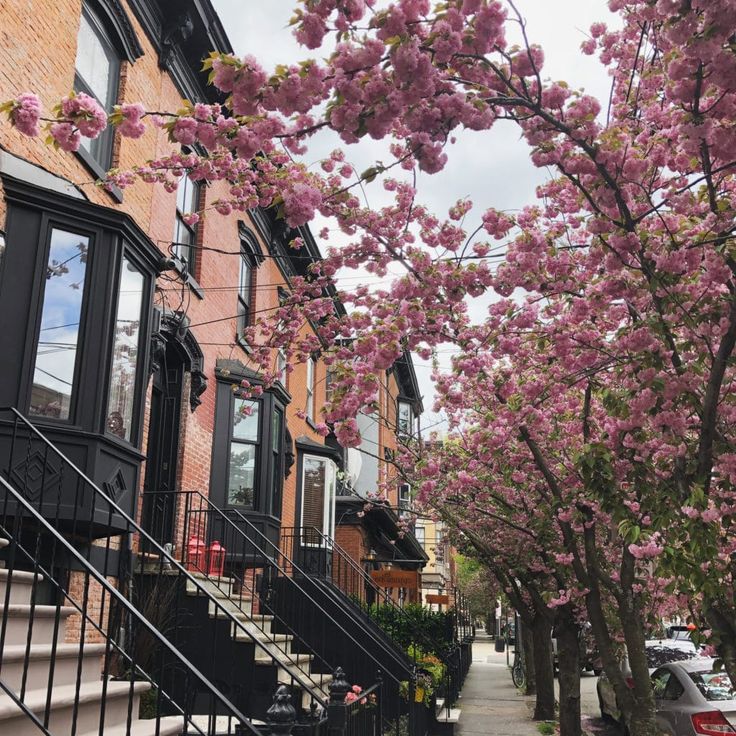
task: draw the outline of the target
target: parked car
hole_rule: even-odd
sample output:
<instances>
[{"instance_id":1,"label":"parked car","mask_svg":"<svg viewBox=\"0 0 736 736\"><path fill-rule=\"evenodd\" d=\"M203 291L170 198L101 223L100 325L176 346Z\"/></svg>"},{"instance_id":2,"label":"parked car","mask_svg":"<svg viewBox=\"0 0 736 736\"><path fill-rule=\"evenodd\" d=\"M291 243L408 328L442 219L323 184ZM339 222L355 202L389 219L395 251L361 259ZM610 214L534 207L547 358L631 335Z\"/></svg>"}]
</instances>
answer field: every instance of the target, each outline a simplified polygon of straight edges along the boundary
<instances>
[{"instance_id":1,"label":"parked car","mask_svg":"<svg viewBox=\"0 0 736 736\"><path fill-rule=\"evenodd\" d=\"M693 659L698 656L698 651L691 641L682 641L667 639L645 641L645 649L648 667L650 675L667 663ZM622 713L617 701L613 686L604 672L599 678L596 686L601 714L602 718L610 718L622 723ZM634 687L627 655L621 662L622 672L630 687Z\"/></svg>"},{"instance_id":2,"label":"parked car","mask_svg":"<svg viewBox=\"0 0 736 736\"><path fill-rule=\"evenodd\" d=\"M713 659L699 657L687 661L669 662L651 674L657 710L657 724L662 733L672 736L723 736L736 733L736 688L725 671L715 669Z\"/></svg>"}]
</instances>

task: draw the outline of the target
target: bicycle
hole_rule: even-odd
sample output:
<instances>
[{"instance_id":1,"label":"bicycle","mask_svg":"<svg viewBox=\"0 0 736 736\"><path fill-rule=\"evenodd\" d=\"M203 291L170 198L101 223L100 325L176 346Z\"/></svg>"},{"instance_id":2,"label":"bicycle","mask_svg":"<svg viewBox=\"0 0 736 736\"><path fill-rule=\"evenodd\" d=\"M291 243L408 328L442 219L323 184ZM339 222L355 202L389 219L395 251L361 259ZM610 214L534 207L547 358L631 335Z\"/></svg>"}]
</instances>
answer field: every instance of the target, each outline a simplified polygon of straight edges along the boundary
<instances>
[{"instance_id":1,"label":"bicycle","mask_svg":"<svg viewBox=\"0 0 736 736\"><path fill-rule=\"evenodd\" d=\"M526 675L522 652L517 648L514 649L514 658L511 670L512 680L515 687L519 689L523 689L526 682Z\"/></svg>"}]
</instances>

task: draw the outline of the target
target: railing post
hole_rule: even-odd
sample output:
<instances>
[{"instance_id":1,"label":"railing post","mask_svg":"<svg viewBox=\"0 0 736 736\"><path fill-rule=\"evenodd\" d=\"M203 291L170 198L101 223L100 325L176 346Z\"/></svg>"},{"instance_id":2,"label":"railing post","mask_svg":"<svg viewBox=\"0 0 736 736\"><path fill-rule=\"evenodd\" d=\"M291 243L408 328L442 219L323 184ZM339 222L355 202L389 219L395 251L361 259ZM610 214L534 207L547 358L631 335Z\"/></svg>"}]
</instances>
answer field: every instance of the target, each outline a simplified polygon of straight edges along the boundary
<instances>
[{"instance_id":1,"label":"railing post","mask_svg":"<svg viewBox=\"0 0 736 736\"><path fill-rule=\"evenodd\" d=\"M289 736L296 723L296 711L291 702L291 694L287 685L280 685L275 692L273 696L273 703L266 712L267 720L270 730L271 736Z\"/></svg>"},{"instance_id":2,"label":"railing post","mask_svg":"<svg viewBox=\"0 0 736 736\"><path fill-rule=\"evenodd\" d=\"M345 698L347 694L351 689L351 684L347 681L345 672L341 667L337 667L333 674L333 679L328 686L329 693L328 716L328 733L332 736L341 736L346 733L347 725L347 710L345 704Z\"/></svg>"}]
</instances>

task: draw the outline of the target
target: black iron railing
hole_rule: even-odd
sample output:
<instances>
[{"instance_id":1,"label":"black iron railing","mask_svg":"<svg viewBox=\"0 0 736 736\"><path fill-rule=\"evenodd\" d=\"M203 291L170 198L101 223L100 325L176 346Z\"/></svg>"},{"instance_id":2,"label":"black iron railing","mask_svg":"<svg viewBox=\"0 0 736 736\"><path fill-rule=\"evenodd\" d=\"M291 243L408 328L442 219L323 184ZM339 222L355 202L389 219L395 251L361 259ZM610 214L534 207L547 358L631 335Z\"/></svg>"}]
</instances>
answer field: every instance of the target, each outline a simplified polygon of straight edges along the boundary
<instances>
[{"instance_id":1,"label":"black iron railing","mask_svg":"<svg viewBox=\"0 0 736 736\"><path fill-rule=\"evenodd\" d=\"M7 480L0 491L0 527L14 540L11 550L22 570L41 572L45 581L39 590L56 608L54 638L60 633L67 606L75 608L80 621L74 634L77 641L90 640L103 643L104 689L108 691L113 678L131 682L130 718L140 698L157 718L174 713L192 721L193 730L203 720L202 733L219 733L222 720L241 720L246 731L250 730L244 714L252 711L253 703L247 678L256 660L270 665L290 687L301 714L312 715L326 706L327 696L299 667L288 667L284 676L282 654L261 626L260 631L222 595L224 580L215 587L207 576L187 567L128 516L110 495L97 486L15 409L10 408L9 450L0 470ZM30 655L22 662L21 701L27 686ZM136 574L132 560L136 551L145 563L146 574ZM193 600L204 605L204 627L190 604ZM98 538L105 526L124 531L119 536ZM156 672L151 696L140 683ZM244 646L250 647L250 669L244 672ZM34 592L29 613L35 614L40 592ZM51 675L58 658L55 644L51 652ZM10 612L6 605L3 615L3 636ZM76 686L81 689L82 656ZM47 689L50 697L54 677L50 678ZM121 685L116 681L112 689L119 692ZM73 569L66 580L62 572ZM5 641L0 635L0 655Z\"/></svg>"},{"instance_id":2,"label":"black iron railing","mask_svg":"<svg viewBox=\"0 0 736 736\"><path fill-rule=\"evenodd\" d=\"M264 632L267 628L277 633L273 646L278 648L280 660L296 665L309 658L310 677L323 693L327 692L338 659L343 653L351 659L350 672L352 679L371 678L386 664L372 646L342 629L341 624L316 597L317 591L309 589L307 576L302 568L237 509L221 510L196 490L156 494L158 507L165 514L174 513L182 520L172 544L182 552L184 565L192 569L210 572L209 580L217 587L222 579L235 581L234 590L222 592L230 604ZM385 685L382 699L387 713L410 714L402 693L402 681L413 691L414 671L407 659L386 647L385 654L392 659L392 671L384 671ZM347 644L347 650L338 650L333 645L337 635ZM173 509L165 510L166 496ZM227 572L225 578L218 577L217 572ZM378 648L386 646L380 641Z\"/></svg>"},{"instance_id":3,"label":"black iron railing","mask_svg":"<svg viewBox=\"0 0 736 736\"><path fill-rule=\"evenodd\" d=\"M0 537L10 540L2 576L4 590L0 623L0 674L15 703L19 704L18 717L27 718L29 710L46 733L76 735L118 726L127 735L141 718L156 720L158 730L169 732L172 727L195 734L235 733L236 724L242 733L259 734L247 717L126 599L122 593L98 570L4 478L0 478L0 497L5 511L12 501L13 516L0 515ZM162 684L171 680L170 673L175 673L183 696L176 697ZM154 644L143 667L144 652L137 644L141 641ZM197 694L202 704L197 714L189 706ZM12 724L12 715L4 723Z\"/></svg>"},{"instance_id":4,"label":"black iron railing","mask_svg":"<svg viewBox=\"0 0 736 736\"><path fill-rule=\"evenodd\" d=\"M465 633L465 613L459 614L456 607L449 612L445 646L439 646L421 631L413 631L408 652L404 651L405 642L398 641L382 625L381 606L389 607L398 620L404 620L403 631L409 631L411 627L405 611L386 590L377 585L368 573L335 540L313 527L282 528L282 547L291 558L300 561L308 572L327 580L352 601L363 616L378 626L393 644L393 649L408 657L414 669L422 672L422 656L436 652L444 667L442 682L437 691L437 697L442 699L445 714L449 716L451 707L457 699L467 671L464 665L464 656L460 645ZM456 592L456 602L460 593Z\"/></svg>"}]
</instances>

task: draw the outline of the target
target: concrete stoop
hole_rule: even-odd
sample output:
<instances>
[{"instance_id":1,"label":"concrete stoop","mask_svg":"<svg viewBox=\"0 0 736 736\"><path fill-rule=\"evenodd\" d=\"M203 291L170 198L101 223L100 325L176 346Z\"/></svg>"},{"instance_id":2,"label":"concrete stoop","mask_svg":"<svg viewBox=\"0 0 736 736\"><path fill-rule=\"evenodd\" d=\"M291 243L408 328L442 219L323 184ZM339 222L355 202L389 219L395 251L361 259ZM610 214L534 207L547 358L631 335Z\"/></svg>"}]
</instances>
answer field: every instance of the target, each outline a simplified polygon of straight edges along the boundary
<instances>
[{"instance_id":1,"label":"concrete stoop","mask_svg":"<svg viewBox=\"0 0 736 736\"><path fill-rule=\"evenodd\" d=\"M234 580L226 577L212 578L200 573L189 573L207 590L208 594L217 599L217 604L211 602L209 606L209 614L211 618L235 618L240 624L233 623L230 636L237 641L245 641L252 640L256 645L254 661L256 666L277 667L277 678L279 682L293 680L306 686L302 691L302 706L308 710L311 700L310 693L321 697L325 701L329 700L328 684L333 680L332 675L312 673L311 666L314 656L310 654L297 654L290 651L294 636L290 634L276 634L270 631L274 616L257 613L253 614L253 601L247 598L237 597L234 591ZM195 585L187 583L186 591L189 596L204 595Z\"/></svg>"},{"instance_id":2,"label":"concrete stoop","mask_svg":"<svg viewBox=\"0 0 736 736\"><path fill-rule=\"evenodd\" d=\"M22 700L25 707L43 723L48 710L48 731L55 736L64 736L71 733L76 711L76 733L80 736L98 736L103 721L105 736L174 736L183 732L183 720L177 716L157 721L137 719L140 696L151 688L147 682L104 682L101 677L101 659L106 646L97 644L64 644L66 625L71 617L79 613L72 606L30 605L34 586L41 581L41 576L2 568L0 572L0 621L6 621L0 671L4 684L19 698L25 673L25 689ZM39 729L23 709L5 691L0 691L0 733L16 736L39 736ZM8 606L3 605L9 580L11 584L11 594ZM8 541L0 538L0 548L7 546ZM129 710L132 715L130 729L127 724ZM53 677L49 686L53 666Z\"/></svg>"}]
</instances>

